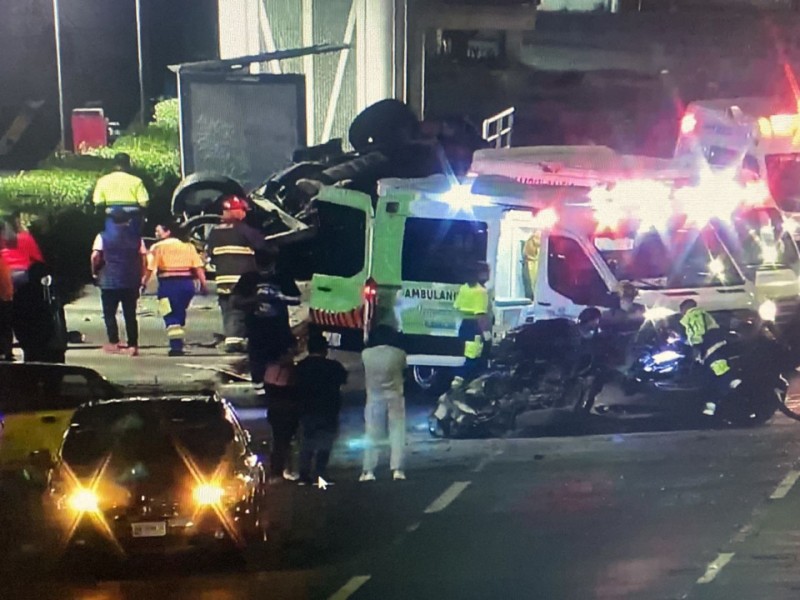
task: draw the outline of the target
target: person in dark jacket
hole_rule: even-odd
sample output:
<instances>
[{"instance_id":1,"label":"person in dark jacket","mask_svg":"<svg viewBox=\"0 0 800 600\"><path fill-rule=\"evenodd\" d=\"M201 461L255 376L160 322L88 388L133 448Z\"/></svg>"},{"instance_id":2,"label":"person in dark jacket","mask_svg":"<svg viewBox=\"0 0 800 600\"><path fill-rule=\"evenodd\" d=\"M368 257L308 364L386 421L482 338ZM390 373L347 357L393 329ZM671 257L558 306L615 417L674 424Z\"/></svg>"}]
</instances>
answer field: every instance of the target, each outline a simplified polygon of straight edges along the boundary
<instances>
[{"instance_id":1,"label":"person in dark jacket","mask_svg":"<svg viewBox=\"0 0 800 600\"><path fill-rule=\"evenodd\" d=\"M268 364L278 360L287 350L295 345L295 339L290 325L289 306L299 305L301 301L301 294L294 280L277 268L277 250L268 248L255 253L259 270L243 274L234 288L230 298L231 306L245 315L246 334L249 340L248 353L252 381L258 395L264 395L264 374Z\"/></svg>"},{"instance_id":2,"label":"person in dark jacket","mask_svg":"<svg viewBox=\"0 0 800 600\"><path fill-rule=\"evenodd\" d=\"M244 222L249 206L246 199L235 196L225 196L222 201L222 223L214 227L209 234L206 246L206 253L216 270L216 281L219 305L222 313L224 336L224 350L231 353L244 352L246 345L246 335L245 312L231 302L231 294L242 275L258 271L255 256L256 251L264 249L265 241L261 233Z\"/></svg>"},{"instance_id":3,"label":"person in dark jacket","mask_svg":"<svg viewBox=\"0 0 800 600\"><path fill-rule=\"evenodd\" d=\"M324 337L315 334L308 341L308 357L298 364L295 372L298 396L301 404L300 424L303 432L303 438L299 462L299 485L309 485L318 477L329 483L326 471L335 437L338 430L341 405L341 386L347 382L348 375L346 369L337 361L327 358L328 345ZM312 463L316 457L315 472L316 477L312 478Z\"/></svg>"},{"instance_id":4,"label":"person in dark jacket","mask_svg":"<svg viewBox=\"0 0 800 600\"><path fill-rule=\"evenodd\" d=\"M101 300L108 342L104 347L105 352L116 353L122 351L133 356L138 356L138 325L136 312L140 291L140 284L147 270L147 252L143 241L137 230L132 225L133 217L130 212L117 208L110 213L110 221L105 230L96 237L93 245L91 257L91 272L101 291ZM117 321L117 311L121 303L127 336L127 347L121 343Z\"/></svg>"}]
</instances>

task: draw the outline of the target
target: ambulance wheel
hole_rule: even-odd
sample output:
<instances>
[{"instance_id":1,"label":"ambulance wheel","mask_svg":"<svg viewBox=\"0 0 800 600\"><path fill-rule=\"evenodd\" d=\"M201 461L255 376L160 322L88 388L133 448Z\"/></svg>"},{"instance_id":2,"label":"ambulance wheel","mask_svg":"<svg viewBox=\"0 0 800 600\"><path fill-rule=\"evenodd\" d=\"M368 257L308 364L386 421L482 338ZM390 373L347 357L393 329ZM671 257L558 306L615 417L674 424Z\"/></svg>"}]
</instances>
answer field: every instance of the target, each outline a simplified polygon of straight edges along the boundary
<instances>
[{"instance_id":1,"label":"ambulance wheel","mask_svg":"<svg viewBox=\"0 0 800 600\"><path fill-rule=\"evenodd\" d=\"M417 365L410 368L410 380L416 389L427 395L437 397L446 391L450 386L454 375L452 369L446 368Z\"/></svg>"}]
</instances>

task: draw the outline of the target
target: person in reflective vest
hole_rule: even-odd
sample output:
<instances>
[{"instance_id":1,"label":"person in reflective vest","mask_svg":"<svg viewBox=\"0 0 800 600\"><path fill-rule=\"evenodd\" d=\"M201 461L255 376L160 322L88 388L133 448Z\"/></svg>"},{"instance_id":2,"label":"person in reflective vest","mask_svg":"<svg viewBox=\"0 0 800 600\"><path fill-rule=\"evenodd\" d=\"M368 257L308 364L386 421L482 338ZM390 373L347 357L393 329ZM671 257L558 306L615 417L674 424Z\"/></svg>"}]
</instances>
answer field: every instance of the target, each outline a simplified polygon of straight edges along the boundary
<instances>
[{"instance_id":1,"label":"person in reflective vest","mask_svg":"<svg viewBox=\"0 0 800 600\"><path fill-rule=\"evenodd\" d=\"M99 210L104 210L107 216L106 221L110 224L110 212L115 209L121 209L132 214L133 227L140 233L142 224L142 214L146 209L149 203L149 196L142 180L138 177L130 173L131 167L131 160L129 155L121 153L115 156L113 160L114 164L112 172L98 179L92 197L93 205Z\"/></svg>"},{"instance_id":2,"label":"person in reflective vest","mask_svg":"<svg viewBox=\"0 0 800 600\"><path fill-rule=\"evenodd\" d=\"M169 356L183 356L187 311L195 292L195 280L199 281L199 289L202 294L207 294L207 287L203 262L194 246L181 238L182 233L177 226L170 223L161 223L156 228L156 235L160 240L152 246L148 255L147 272L142 281L142 287L146 288L147 284L153 273L157 273L159 284L158 289L159 309L163 317L169 341Z\"/></svg>"},{"instance_id":3,"label":"person in reflective vest","mask_svg":"<svg viewBox=\"0 0 800 600\"><path fill-rule=\"evenodd\" d=\"M706 311L698 307L696 301L688 299L680 304L680 312L682 316L680 322L686 333L686 341L695 350L698 361L708 368L715 391L719 393L720 398L714 400L722 399L740 384L742 380L736 379L728 360L730 356L730 348L725 333L719 326L713 317ZM716 414L717 402L708 401L703 413L709 416Z\"/></svg>"},{"instance_id":4,"label":"person in reflective vest","mask_svg":"<svg viewBox=\"0 0 800 600\"><path fill-rule=\"evenodd\" d=\"M486 285L490 278L490 269L488 264L480 261L471 267L468 282L462 285L454 301L454 307L461 313L462 320L459 329L459 339L463 341L465 363L459 373L454 379L453 386L457 387L472 378L480 366L484 354L485 340L491 332L491 325L489 317L490 298Z\"/></svg>"},{"instance_id":5,"label":"person in reflective vest","mask_svg":"<svg viewBox=\"0 0 800 600\"><path fill-rule=\"evenodd\" d=\"M223 212L222 223L214 227L209 234L205 251L216 272L215 278L219 304L222 315L224 334L224 348L226 352L244 352L246 347L246 312L235 306L231 299L231 293L243 274L259 271L255 259L255 252L266 247L264 236L257 230L244 222L249 206L246 199L231 195L223 198L222 203Z\"/></svg>"}]
</instances>

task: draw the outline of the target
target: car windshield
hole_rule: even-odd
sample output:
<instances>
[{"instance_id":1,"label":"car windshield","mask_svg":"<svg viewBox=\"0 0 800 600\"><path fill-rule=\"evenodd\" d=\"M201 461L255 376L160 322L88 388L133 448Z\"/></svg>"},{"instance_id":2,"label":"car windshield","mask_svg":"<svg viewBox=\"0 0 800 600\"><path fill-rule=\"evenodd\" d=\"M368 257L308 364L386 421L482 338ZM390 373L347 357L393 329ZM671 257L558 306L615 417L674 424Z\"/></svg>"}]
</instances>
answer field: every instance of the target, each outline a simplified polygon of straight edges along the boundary
<instances>
[{"instance_id":1,"label":"car windshield","mask_svg":"<svg viewBox=\"0 0 800 600\"><path fill-rule=\"evenodd\" d=\"M792 212L800 211L800 153L789 153L787 154L774 154L766 156L765 160L766 164L768 185L772 196L781 209Z\"/></svg>"},{"instance_id":2,"label":"car windshield","mask_svg":"<svg viewBox=\"0 0 800 600\"><path fill-rule=\"evenodd\" d=\"M212 402L168 401L151 401L147 402L120 402L87 407L77 411L65 438L62 450L62 457L69 465L91 465L103 460L111 454L142 460L160 458L173 449L184 448L195 460L218 459L223 455L228 443L233 440L234 432L232 423L226 419L224 407L220 404Z\"/></svg>"},{"instance_id":3,"label":"car windshield","mask_svg":"<svg viewBox=\"0 0 800 600\"><path fill-rule=\"evenodd\" d=\"M643 287L651 289L716 287L742 284L743 280L727 250L713 231L707 228L703 230L689 229L663 233L653 230L635 237L611 237L595 236L594 243L603 259L619 281L633 281Z\"/></svg>"},{"instance_id":4,"label":"car windshield","mask_svg":"<svg viewBox=\"0 0 800 600\"><path fill-rule=\"evenodd\" d=\"M790 234L784 229L782 215L774 208L760 207L737 213L730 224L720 223L716 226L724 242L743 266L750 270L766 268L787 268L796 269L800 263L797 247Z\"/></svg>"}]
</instances>

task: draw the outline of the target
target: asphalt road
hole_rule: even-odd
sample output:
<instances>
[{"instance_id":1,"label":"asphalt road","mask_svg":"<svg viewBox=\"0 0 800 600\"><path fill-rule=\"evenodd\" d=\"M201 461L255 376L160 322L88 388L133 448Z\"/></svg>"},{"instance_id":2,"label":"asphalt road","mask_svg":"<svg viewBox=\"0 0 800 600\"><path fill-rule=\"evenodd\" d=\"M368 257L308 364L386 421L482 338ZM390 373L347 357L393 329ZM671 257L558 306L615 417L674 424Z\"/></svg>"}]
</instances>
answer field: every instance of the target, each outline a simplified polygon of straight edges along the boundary
<instances>
[{"instance_id":1,"label":"asphalt road","mask_svg":"<svg viewBox=\"0 0 800 600\"><path fill-rule=\"evenodd\" d=\"M617 422L598 419L582 430L592 435L553 437L570 431L564 427L545 431L531 424L525 435L552 436L478 440L432 440L425 431L430 404L420 398L408 402L408 482L391 482L385 464L375 483L357 483L362 444L363 379L356 356L340 355L352 372L332 472L337 484L325 491L284 484L270 487L271 538L265 546L248 550L243 561L191 556L134 560L122 565L63 563L42 530L36 494L25 494L23 486L0 481L0 598L108 600L150 598L233 600L248 598L422 599L429 598L640 599L710 599L797 598L800 581L797 565L800 530L792 517L800 513L800 426L777 415L768 426L750 430L681 430L687 423L640 420ZM145 382L158 375L164 383L209 378L209 372L186 368L166 356L159 320L148 312L149 297L142 302L145 355L136 359L104 355L99 349L103 335L97 307L89 299L70 309L70 323L82 327L89 340L68 354L68 361L93 366L116 381ZM190 317L191 360L180 361L214 367L227 363L216 350L199 345L211 340L217 318L211 298L199 299ZM250 408L239 410L247 426L259 434L264 430L263 410ZM245 386L224 389L232 398L248 392Z\"/></svg>"},{"instance_id":2,"label":"asphalt road","mask_svg":"<svg viewBox=\"0 0 800 600\"><path fill-rule=\"evenodd\" d=\"M298 488L288 484L271 487L270 507L275 533L265 548L251 550L243 564L222 563L190 557L138 561L108 572L99 564L82 573L66 570L40 549L42 541L11 524L0 564L0 597L86 599L173 598L227 600L243 598L538 598L559 599L796 598L800 575L796 567L800 528L792 518L800 505L800 491L792 484L797 475L800 435L797 425L778 417L769 426L754 430L694 431L604 435L583 437L435 442L418 439L411 443L407 482L392 482L384 470L374 484L357 483L357 452L341 455L334 473L338 484L327 490ZM0 515L8 520L11 503L0 503Z\"/></svg>"}]
</instances>

